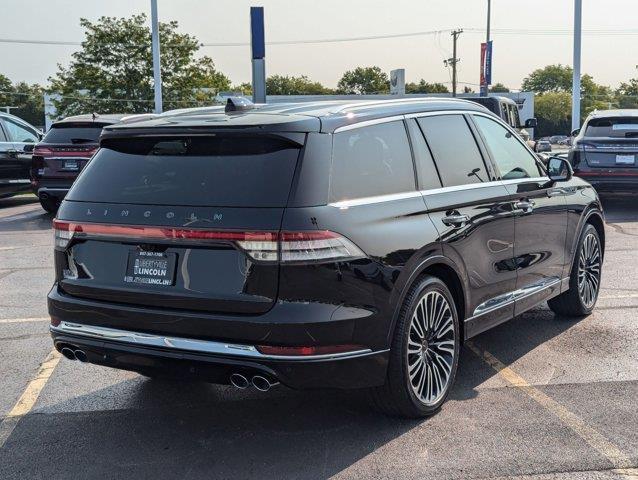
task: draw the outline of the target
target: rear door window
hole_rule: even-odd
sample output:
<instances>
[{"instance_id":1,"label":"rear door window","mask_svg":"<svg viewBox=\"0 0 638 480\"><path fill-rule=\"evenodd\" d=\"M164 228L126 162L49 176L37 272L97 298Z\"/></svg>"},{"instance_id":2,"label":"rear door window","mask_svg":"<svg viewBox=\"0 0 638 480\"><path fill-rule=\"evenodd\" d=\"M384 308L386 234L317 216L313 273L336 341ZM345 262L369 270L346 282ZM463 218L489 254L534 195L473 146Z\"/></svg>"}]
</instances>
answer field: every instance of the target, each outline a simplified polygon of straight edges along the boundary
<instances>
[{"instance_id":1,"label":"rear door window","mask_svg":"<svg viewBox=\"0 0 638 480\"><path fill-rule=\"evenodd\" d=\"M480 152L479 148L465 118L461 115L437 115L418 118L418 122L424 134L432 153L444 186L453 186L485 182L490 180L489 174Z\"/></svg>"},{"instance_id":2,"label":"rear door window","mask_svg":"<svg viewBox=\"0 0 638 480\"><path fill-rule=\"evenodd\" d=\"M282 207L286 205L300 149L299 145L285 138L262 136L212 136L208 137L192 137L111 139L103 143L101 148L87 165L67 196L67 200L114 203L184 206L260 207Z\"/></svg>"},{"instance_id":3,"label":"rear door window","mask_svg":"<svg viewBox=\"0 0 638 480\"><path fill-rule=\"evenodd\" d=\"M414 167L409 143L403 120L386 123L357 128L341 132L335 134L333 142L333 160L331 176L330 196L331 202L411 191L415 191Z\"/></svg>"},{"instance_id":4,"label":"rear door window","mask_svg":"<svg viewBox=\"0 0 638 480\"><path fill-rule=\"evenodd\" d=\"M513 179L538 177L541 173L534 157L523 145L516 135L511 132L503 126L492 119L475 114L474 119L483 136L494 161L497 165L503 180Z\"/></svg>"},{"instance_id":5,"label":"rear door window","mask_svg":"<svg viewBox=\"0 0 638 480\"><path fill-rule=\"evenodd\" d=\"M42 141L45 143L56 144L72 144L93 143L97 143L103 127L103 125L90 124L85 126L75 126L55 125L47 132Z\"/></svg>"}]
</instances>

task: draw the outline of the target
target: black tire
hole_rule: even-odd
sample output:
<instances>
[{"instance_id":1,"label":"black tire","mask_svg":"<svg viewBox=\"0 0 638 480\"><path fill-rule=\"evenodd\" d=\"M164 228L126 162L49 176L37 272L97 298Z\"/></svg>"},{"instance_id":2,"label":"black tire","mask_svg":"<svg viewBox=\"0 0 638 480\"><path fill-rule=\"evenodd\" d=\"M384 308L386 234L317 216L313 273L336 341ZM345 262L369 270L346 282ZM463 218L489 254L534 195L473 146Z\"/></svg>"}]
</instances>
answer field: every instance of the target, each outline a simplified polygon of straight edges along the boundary
<instances>
[{"instance_id":1,"label":"black tire","mask_svg":"<svg viewBox=\"0 0 638 480\"><path fill-rule=\"evenodd\" d=\"M459 320L453 298L445 283L438 278L425 275L415 282L403 302L397 322L391 347L386 381L384 385L373 389L370 396L373 405L379 410L389 415L411 418L421 418L435 414L445 401L454 382L458 363L460 344L460 335ZM414 343L413 316L420 302L431 292L441 295L447 303L451 317L453 339L453 353L435 350L445 357L450 356L448 380L431 402L424 402L414 391L419 387L413 385L409 370L413 367L408 365L412 357L413 365L418 362L419 354L423 358L433 358L437 353L417 354L408 352L408 338ZM439 331L445 330L449 330L449 318L444 311L445 320L441 320ZM432 343L429 347L426 339L423 349L429 353L439 347L430 348L441 343ZM450 342L450 331L444 336L446 344ZM441 372L441 362L437 361L437 373ZM426 366L422 366L426 381L430 374L425 374ZM419 367L412 370L418 378ZM438 295L432 298L439 299Z\"/></svg>"},{"instance_id":2,"label":"black tire","mask_svg":"<svg viewBox=\"0 0 638 480\"><path fill-rule=\"evenodd\" d=\"M47 199L40 198L40 203L42 207L45 211L49 213L54 214L56 213L59 207L59 203L56 199L50 198L45 198Z\"/></svg>"},{"instance_id":3,"label":"black tire","mask_svg":"<svg viewBox=\"0 0 638 480\"><path fill-rule=\"evenodd\" d=\"M586 224L582 230L572 264L569 282L569 289L558 296L553 298L548 301L549 307L555 314L572 317L580 317L590 315L595 306L600 288L603 254L602 246L598 232L591 224ZM579 264L581 260L581 253L584 253L585 241L592 234L599 252L598 264L597 285L592 302L586 302L581 293L579 282Z\"/></svg>"}]
</instances>

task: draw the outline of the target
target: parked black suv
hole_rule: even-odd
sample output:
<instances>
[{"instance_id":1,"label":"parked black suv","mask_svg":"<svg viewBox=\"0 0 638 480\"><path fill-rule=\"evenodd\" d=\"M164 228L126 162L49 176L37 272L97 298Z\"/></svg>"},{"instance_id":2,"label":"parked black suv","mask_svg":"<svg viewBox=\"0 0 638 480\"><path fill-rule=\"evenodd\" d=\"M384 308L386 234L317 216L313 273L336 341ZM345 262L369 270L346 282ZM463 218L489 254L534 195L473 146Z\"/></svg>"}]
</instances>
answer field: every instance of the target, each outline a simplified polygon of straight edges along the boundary
<instances>
[{"instance_id":1,"label":"parked black suv","mask_svg":"<svg viewBox=\"0 0 638 480\"><path fill-rule=\"evenodd\" d=\"M601 193L638 193L638 109L632 110L616 110L596 111L589 115L581 129L575 130L572 134L576 136L569 154L569 159L577 176L587 179Z\"/></svg>"},{"instance_id":2,"label":"parked black suv","mask_svg":"<svg viewBox=\"0 0 638 480\"><path fill-rule=\"evenodd\" d=\"M462 342L545 301L560 315L587 315L596 304L604 246L603 216L596 192L584 181L574 177L566 160L551 159L549 175L515 132L479 105L461 100L422 99L356 103L328 102L254 107L230 101L226 111L197 110L104 129L98 151L68 193L54 221L56 282L48 297L54 345L68 358L140 372L149 376L173 375L266 390L278 382L294 388L334 387L349 388L372 387L372 398L387 412L408 416L430 415L443 403L453 383Z\"/></svg>"}]
</instances>

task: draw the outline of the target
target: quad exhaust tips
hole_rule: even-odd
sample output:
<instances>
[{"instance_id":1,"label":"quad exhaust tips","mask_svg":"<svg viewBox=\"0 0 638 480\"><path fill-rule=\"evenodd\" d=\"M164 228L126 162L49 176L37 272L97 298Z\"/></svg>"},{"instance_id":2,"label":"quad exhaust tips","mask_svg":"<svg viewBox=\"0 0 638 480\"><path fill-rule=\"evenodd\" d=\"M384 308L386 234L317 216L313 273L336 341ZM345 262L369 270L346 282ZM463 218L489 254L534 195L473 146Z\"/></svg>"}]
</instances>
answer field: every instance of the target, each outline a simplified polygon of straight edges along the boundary
<instances>
[{"instance_id":1,"label":"quad exhaust tips","mask_svg":"<svg viewBox=\"0 0 638 480\"><path fill-rule=\"evenodd\" d=\"M244 375L237 373L233 373L230 377L230 383L235 387L239 389L246 389L250 384L248 380Z\"/></svg>"},{"instance_id":2,"label":"quad exhaust tips","mask_svg":"<svg viewBox=\"0 0 638 480\"><path fill-rule=\"evenodd\" d=\"M245 376L241 374L237 373L233 373L230 377L230 383L235 387L239 389L245 389L251 385L256 389L262 392L266 392L272 387L279 384L280 382L272 381L266 377L259 375L253 376L250 380Z\"/></svg>"},{"instance_id":3,"label":"quad exhaust tips","mask_svg":"<svg viewBox=\"0 0 638 480\"><path fill-rule=\"evenodd\" d=\"M87 356L85 352L79 349L73 349L69 346L61 348L60 352L64 357L70 360L77 360L81 362L87 362Z\"/></svg>"}]
</instances>

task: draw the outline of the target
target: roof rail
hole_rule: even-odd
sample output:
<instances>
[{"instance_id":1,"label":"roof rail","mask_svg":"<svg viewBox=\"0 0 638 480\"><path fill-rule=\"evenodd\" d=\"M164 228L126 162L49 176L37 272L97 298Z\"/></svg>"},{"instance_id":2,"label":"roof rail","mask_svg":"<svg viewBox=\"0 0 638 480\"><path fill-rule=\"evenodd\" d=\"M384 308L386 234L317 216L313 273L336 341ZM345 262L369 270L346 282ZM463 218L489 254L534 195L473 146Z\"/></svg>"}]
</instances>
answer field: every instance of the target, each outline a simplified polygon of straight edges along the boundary
<instances>
[{"instance_id":1,"label":"roof rail","mask_svg":"<svg viewBox=\"0 0 638 480\"><path fill-rule=\"evenodd\" d=\"M379 105L396 104L408 104L412 103L415 104L426 103L437 100L450 100L454 99L459 100L465 100L460 98L440 97L418 97L416 98L402 98L396 99L374 100L363 100L343 105L330 112L333 113L341 113L346 110L358 107L366 108Z\"/></svg>"}]
</instances>

